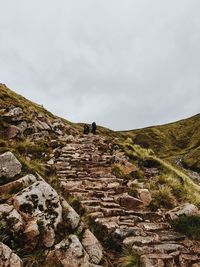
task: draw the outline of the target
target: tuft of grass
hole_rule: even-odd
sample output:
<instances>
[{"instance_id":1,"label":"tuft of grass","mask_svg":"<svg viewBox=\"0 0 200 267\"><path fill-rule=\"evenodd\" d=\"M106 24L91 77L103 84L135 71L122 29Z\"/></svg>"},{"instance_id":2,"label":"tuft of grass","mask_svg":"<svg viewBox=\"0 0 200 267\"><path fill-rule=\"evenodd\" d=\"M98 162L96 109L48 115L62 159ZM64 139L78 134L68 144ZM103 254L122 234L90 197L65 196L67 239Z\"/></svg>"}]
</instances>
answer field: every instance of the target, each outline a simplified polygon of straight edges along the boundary
<instances>
[{"instance_id":1,"label":"tuft of grass","mask_svg":"<svg viewBox=\"0 0 200 267\"><path fill-rule=\"evenodd\" d=\"M172 227L177 231L187 235L188 237L196 240L200 240L200 216L192 215L194 216L182 216L178 218L173 220L171 223Z\"/></svg>"},{"instance_id":2,"label":"tuft of grass","mask_svg":"<svg viewBox=\"0 0 200 267\"><path fill-rule=\"evenodd\" d=\"M120 167L119 165L115 164L112 166L112 174L116 176L118 178L123 178L125 175L123 171Z\"/></svg>"},{"instance_id":3,"label":"tuft of grass","mask_svg":"<svg viewBox=\"0 0 200 267\"><path fill-rule=\"evenodd\" d=\"M131 247L128 247L124 249L123 252L122 256L120 257L118 261L118 265L116 266L123 267L138 267L142 266L140 264L140 259L139 255L136 254L132 252L132 251Z\"/></svg>"},{"instance_id":4,"label":"tuft of grass","mask_svg":"<svg viewBox=\"0 0 200 267\"><path fill-rule=\"evenodd\" d=\"M154 191L153 190L152 197L152 201L150 205L150 208L154 210L158 210L157 209L162 207L165 208L170 208L170 209L174 207L176 203L176 199L175 199L174 195L173 195L170 187L166 185L161 185L158 190Z\"/></svg>"}]
</instances>

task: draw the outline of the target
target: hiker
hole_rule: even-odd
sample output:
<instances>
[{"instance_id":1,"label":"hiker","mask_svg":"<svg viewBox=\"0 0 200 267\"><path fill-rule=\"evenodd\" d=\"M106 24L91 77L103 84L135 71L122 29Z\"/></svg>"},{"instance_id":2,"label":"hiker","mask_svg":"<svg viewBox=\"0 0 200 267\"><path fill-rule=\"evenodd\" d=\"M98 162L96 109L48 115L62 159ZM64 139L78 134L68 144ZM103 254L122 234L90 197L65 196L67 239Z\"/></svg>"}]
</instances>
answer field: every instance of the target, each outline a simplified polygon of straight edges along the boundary
<instances>
[{"instance_id":1,"label":"hiker","mask_svg":"<svg viewBox=\"0 0 200 267\"><path fill-rule=\"evenodd\" d=\"M88 135L89 133L89 126L86 124L84 124L83 130L83 134L84 134Z\"/></svg>"},{"instance_id":2,"label":"hiker","mask_svg":"<svg viewBox=\"0 0 200 267\"><path fill-rule=\"evenodd\" d=\"M96 132L97 127L95 122L93 122L91 126L91 131L95 136Z\"/></svg>"}]
</instances>

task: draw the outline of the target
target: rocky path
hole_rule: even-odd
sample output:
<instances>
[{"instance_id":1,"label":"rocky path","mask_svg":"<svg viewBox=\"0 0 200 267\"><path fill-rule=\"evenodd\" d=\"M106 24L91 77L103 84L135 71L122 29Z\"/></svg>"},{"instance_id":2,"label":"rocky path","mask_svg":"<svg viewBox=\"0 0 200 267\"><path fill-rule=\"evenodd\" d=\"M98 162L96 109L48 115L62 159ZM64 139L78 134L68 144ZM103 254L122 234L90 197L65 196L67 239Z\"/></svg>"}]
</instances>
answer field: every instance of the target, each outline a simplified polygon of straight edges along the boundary
<instances>
[{"instance_id":1,"label":"rocky path","mask_svg":"<svg viewBox=\"0 0 200 267\"><path fill-rule=\"evenodd\" d=\"M138 191L139 198L132 197L128 193L130 182L125 182L123 178L116 177L112 172L112 168L113 164L118 164L133 172L135 167L131 165L125 155L120 151L118 147L113 147L112 142L102 137L90 136L80 136L70 141L72 142L61 148L57 148L50 164L54 164L58 176L64 189L69 192L73 196L78 197L82 205L86 210L88 215L101 227L106 230L110 238L120 246L125 247L132 247L132 251L139 255L143 267L173 267L177 266L186 267L195 267L200 266L200 243L196 242L188 241L186 237L175 232L171 229L165 214L161 212L151 212L147 207L152 199L147 189L141 187Z\"/></svg>"}]
</instances>

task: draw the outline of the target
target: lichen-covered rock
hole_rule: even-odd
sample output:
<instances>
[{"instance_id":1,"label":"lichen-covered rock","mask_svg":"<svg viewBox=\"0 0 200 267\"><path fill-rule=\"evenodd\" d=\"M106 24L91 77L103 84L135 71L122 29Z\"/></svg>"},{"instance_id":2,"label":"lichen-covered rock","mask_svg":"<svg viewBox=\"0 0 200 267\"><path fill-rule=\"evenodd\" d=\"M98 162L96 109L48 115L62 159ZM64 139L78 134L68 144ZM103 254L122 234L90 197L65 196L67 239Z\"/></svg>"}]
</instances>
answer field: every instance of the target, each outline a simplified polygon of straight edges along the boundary
<instances>
[{"instance_id":1,"label":"lichen-covered rock","mask_svg":"<svg viewBox=\"0 0 200 267\"><path fill-rule=\"evenodd\" d=\"M90 261L95 264L99 264L101 262L103 255L103 250L101 245L97 239L91 232L90 230L86 229L83 235L82 242L82 244L88 254L90 258Z\"/></svg>"},{"instance_id":2,"label":"lichen-covered rock","mask_svg":"<svg viewBox=\"0 0 200 267\"><path fill-rule=\"evenodd\" d=\"M64 198L61 198L61 204L63 208L63 213L64 211L66 215L65 217L68 221L69 226L73 229L75 229L78 225L80 221L80 217L77 213L67 202Z\"/></svg>"},{"instance_id":3,"label":"lichen-covered rock","mask_svg":"<svg viewBox=\"0 0 200 267\"><path fill-rule=\"evenodd\" d=\"M11 109L10 110L10 111L5 114L4 113L4 117L9 119L11 121L16 122L14 121L19 121L21 120L23 116L23 112L21 108L19 107L15 107Z\"/></svg>"},{"instance_id":4,"label":"lichen-covered rock","mask_svg":"<svg viewBox=\"0 0 200 267\"><path fill-rule=\"evenodd\" d=\"M172 220L177 218L181 216L187 216L196 215L200 215L200 212L198 208L194 205L189 203L186 203L182 205L175 208L167 213L167 214Z\"/></svg>"},{"instance_id":5,"label":"lichen-covered rock","mask_svg":"<svg viewBox=\"0 0 200 267\"><path fill-rule=\"evenodd\" d=\"M56 245L54 250L50 252L47 258L47 262L50 263L61 264L61 266L66 267L89 267L89 257L87 253L86 253L77 236L73 235L71 235L67 238L66 238Z\"/></svg>"},{"instance_id":6,"label":"lichen-covered rock","mask_svg":"<svg viewBox=\"0 0 200 267\"><path fill-rule=\"evenodd\" d=\"M0 242L0 266L3 267L22 267L23 265L21 259L14 253L12 251L9 247L4 244Z\"/></svg>"},{"instance_id":7,"label":"lichen-covered rock","mask_svg":"<svg viewBox=\"0 0 200 267\"><path fill-rule=\"evenodd\" d=\"M22 214L24 218L30 222L33 221L38 223L42 229L43 235L43 244L47 247L51 247L54 243L55 235L51 232L56 230L57 226L62 220L62 208L60 203L58 194L56 192L50 185L43 181L39 181L34 183L13 197L13 204L16 209ZM31 228L35 231L34 235L37 236L37 228L35 224L32 224ZM28 236L30 237L30 231L28 231ZM45 236L48 235L48 238Z\"/></svg>"},{"instance_id":8,"label":"lichen-covered rock","mask_svg":"<svg viewBox=\"0 0 200 267\"><path fill-rule=\"evenodd\" d=\"M0 155L0 177L12 178L21 172L22 165L21 164L14 155L10 152L3 153L5 154Z\"/></svg>"}]
</instances>

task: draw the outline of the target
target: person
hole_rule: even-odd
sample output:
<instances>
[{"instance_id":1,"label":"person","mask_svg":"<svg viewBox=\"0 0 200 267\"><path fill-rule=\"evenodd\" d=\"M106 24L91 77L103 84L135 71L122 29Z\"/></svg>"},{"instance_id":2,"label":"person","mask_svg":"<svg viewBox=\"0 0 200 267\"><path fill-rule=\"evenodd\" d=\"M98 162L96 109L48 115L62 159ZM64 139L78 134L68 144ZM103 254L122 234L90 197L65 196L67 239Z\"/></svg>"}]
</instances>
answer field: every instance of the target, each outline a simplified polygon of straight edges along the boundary
<instances>
[{"instance_id":1,"label":"person","mask_svg":"<svg viewBox=\"0 0 200 267\"><path fill-rule=\"evenodd\" d=\"M96 131L97 127L95 122L93 122L91 126L91 132L94 134L96 134Z\"/></svg>"},{"instance_id":2,"label":"person","mask_svg":"<svg viewBox=\"0 0 200 267\"><path fill-rule=\"evenodd\" d=\"M89 133L89 126L86 124L84 124L83 130L83 134L84 134L88 135Z\"/></svg>"}]
</instances>

